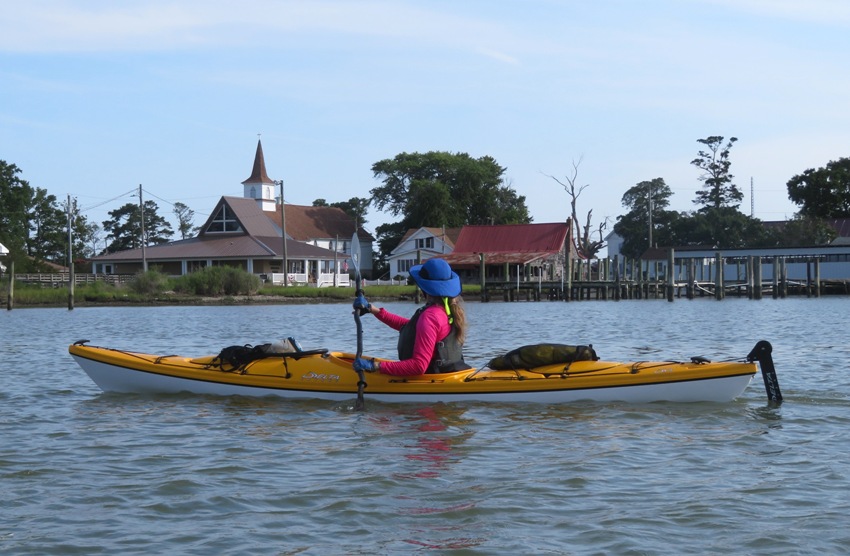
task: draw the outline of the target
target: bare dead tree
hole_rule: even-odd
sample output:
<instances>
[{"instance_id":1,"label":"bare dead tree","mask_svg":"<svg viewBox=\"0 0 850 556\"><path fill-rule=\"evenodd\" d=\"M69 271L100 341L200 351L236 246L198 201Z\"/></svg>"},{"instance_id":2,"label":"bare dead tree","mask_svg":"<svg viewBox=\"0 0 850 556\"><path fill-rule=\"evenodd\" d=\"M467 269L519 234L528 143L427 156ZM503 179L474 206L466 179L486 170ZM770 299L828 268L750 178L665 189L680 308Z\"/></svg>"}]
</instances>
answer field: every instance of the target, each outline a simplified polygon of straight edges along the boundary
<instances>
[{"instance_id":1,"label":"bare dead tree","mask_svg":"<svg viewBox=\"0 0 850 556\"><path fill-rule=\"evenodd\" d=\"M571 212L571 221L574 228L574 235L578 254L585 258L593 258L605 245L603 238L604 231L607 227L607 221L600 223L596 229L592 229L592 209L587 212L585 223L583 227L579 222L578 215L578 198L590 184L577 185L577 179L579 167L584 157L580 157L578 161L572 160L572 172L565 177L563 181L554 176L545 174L564 188L570 198ZM599 240L592 239L592 235L599 235Z\"/></svg>"}]
</instances>

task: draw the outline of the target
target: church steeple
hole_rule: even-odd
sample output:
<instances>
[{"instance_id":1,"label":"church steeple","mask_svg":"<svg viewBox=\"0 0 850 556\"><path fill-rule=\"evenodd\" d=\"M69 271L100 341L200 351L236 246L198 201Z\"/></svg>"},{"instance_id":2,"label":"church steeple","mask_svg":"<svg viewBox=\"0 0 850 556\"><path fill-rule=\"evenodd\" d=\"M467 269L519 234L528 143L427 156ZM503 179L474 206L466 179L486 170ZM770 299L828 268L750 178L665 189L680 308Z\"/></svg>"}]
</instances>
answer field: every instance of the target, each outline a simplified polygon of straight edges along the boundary
<instances>
[{"instance_id":1,"label":"church steeple","mask_svg":"<svg viewBox=\"0 0 850 556\"><path fill-rule=\"evenodd\" d=\"M268 175L266 169L261 141L258 139L258 143L251 176L243 182L243 197L256 199L264 211L275 211L274 187L275 183Z\"/></svg>"}]
</instances>

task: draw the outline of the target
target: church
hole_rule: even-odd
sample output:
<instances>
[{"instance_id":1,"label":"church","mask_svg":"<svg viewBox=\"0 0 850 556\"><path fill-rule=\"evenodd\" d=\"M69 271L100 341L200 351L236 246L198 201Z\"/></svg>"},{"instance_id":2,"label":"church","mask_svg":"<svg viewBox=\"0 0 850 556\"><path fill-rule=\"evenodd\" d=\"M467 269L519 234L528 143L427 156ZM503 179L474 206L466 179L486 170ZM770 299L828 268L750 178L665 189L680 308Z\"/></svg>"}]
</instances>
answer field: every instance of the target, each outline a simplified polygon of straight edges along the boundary
<instances>
[{"instance_id":1,"label":"church","mask_svg":"<svg viewBox=\"0 0 850 556\"><path fill-rule=\"evenodd\" d=\"M134 274L154 268L167 275L184 275L208 266L220 265L240 268L270 282L320 286L349 286L349 275L353 270L351 242L356 238L361 255L360 270L366 278L372 274L372 247L374 238L341 209L334 207L318 207L287 204L275 196L277 183L267 175L261 141L259 141L250 178L242 182L243 193L242 197L222 196L195 237L152 246L96 256L90 260L94 274Z\"/></svg>"}]
</instances>

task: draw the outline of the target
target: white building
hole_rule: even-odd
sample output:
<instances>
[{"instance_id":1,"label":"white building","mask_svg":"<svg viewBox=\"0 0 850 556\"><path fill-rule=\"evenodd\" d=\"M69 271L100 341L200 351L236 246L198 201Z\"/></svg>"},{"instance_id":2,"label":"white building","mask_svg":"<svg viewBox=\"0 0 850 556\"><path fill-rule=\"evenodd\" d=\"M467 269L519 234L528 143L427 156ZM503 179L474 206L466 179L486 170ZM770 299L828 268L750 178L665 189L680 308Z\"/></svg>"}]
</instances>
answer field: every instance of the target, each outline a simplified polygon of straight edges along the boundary
<instances>
[{"instance_id":1,"label":"white building","mask_svg":"<svg viewBox=\"0 0 850 556\"><path fill-rule=\"evenodd\" d=\"M446 228L423 227L408 230L396 248L392 250L387 260L389 265L389 277L394 278L398 276L406 278L410 268L420 262L434 257L438 257L450 254L454 250L454 246L460 233L461 228Z\"/></svg>"},{"instance_id":2,"label":"white building","mask_svg":"<svg viewBox=\"0 0 850 556\"><path fill-rule=\"evenodd\" d=\"M2 257L8 255L9 251L1 242L0 244L0 257ZM2 273L6 271L6 267L0 261L0 273Z\"/></svg>"}]
</instances>

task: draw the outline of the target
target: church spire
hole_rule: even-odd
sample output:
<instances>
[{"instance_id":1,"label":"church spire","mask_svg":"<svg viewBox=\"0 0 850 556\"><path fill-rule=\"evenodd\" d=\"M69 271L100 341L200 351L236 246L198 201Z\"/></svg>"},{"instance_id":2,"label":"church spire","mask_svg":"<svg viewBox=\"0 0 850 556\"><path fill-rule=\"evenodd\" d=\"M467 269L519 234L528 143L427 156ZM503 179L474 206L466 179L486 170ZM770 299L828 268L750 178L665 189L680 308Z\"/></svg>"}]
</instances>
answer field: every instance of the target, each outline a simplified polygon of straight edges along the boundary
<instances>
[{"instance_id":1,"label":"church spire","mask_svg":"<svg viewBox=\"0 0 850 556\"><path fill-rule=\"evenodd\" d=\"M256 152L251 176L241 183L244 185L253 184L274 184L274 181L269 178L267 174L265 164L261 140L258 140L258 143Z\"/></svg>"},{"instance_id":2,"label":"church spire","mask_svg":"<svg viewBox=\"0 0 850 556\"><path fill-rule=\"evenodd\" d=\"M274 188L275 182L267 175L261 141L258 139L258 143L251 176L243 182L243 197L248 198L255 199L264 211L274 211L276 204L274 193Z\"/></svg>"}]
</instances>

